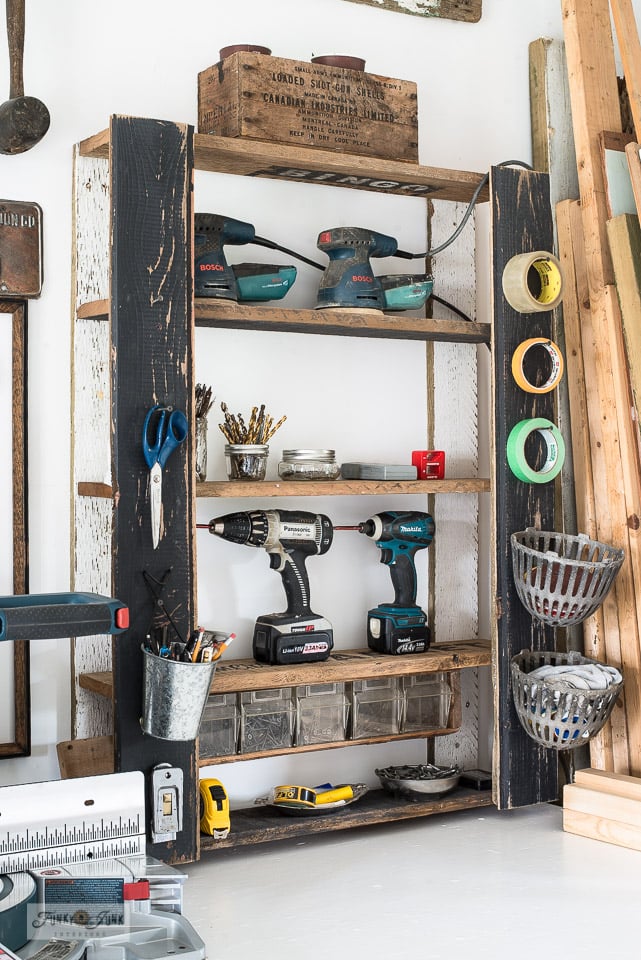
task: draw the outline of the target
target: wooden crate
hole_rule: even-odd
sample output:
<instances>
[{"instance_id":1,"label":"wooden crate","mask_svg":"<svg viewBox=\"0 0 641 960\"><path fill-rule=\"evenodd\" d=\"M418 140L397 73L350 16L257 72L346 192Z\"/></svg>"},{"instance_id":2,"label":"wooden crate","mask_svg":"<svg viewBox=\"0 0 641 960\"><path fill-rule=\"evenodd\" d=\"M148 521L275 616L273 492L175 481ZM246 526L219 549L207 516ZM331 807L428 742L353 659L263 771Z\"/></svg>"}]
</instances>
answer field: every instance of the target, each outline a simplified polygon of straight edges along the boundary
<instances>
[{"instance_id":1,"label":"wooden crate","mask_svg":"<svg viewBox=\"0 0 641 960\"><path fill-rule=\"evenodd\" d=\"M318 148L337 152L418 163L417 87L415 83L333 66L273 57L254 52L238 51L198 74L198 132Z\"/></svg>"}]
</instances>

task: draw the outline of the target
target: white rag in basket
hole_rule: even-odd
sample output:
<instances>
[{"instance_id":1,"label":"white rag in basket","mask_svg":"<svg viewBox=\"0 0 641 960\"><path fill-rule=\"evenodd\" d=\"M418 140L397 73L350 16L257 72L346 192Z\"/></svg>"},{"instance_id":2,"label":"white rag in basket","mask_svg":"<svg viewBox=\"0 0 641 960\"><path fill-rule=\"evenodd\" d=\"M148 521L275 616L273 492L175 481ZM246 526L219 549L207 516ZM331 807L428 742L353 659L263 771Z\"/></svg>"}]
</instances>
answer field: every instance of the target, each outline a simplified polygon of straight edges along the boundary
<instances>
[{"instance_id":1,"label":"white rag in basket","mask_svg":"<svg viewBox=\"0 0 641 960\"><path fill-rule=\"evenodd\" d=\"M614 667L598 663L590 663L586 664L576 664L554 665L546 664L530 672L527 678L543 680L555 683L564 689L604 690L613 685L621 682L622 678L621 673Z\"/></svg>"}]
</instances>

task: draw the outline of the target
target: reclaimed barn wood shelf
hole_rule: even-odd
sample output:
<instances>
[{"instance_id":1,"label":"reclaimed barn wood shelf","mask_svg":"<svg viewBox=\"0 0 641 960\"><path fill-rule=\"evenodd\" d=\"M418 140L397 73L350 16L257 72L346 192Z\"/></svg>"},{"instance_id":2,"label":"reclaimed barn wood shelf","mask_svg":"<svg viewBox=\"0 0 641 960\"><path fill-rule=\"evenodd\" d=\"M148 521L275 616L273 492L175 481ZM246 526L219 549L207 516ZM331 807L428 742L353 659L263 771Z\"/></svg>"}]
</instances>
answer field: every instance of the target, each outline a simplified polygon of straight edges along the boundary
<instances>
[{"instance_id":1,"label":"reclaimed barn wood shelf","mask_svg":"<svg viewBox=\"0 0 641 960\"><path fill-rule=\"evenodd\" d=\"M473 494L490 492L490 483L488 478L454 478L445 480L381 481L353 480L321 481L208 481L197 484L196 493L197 498L237 498L311 496L335 496L419 494ZM99 482L84 481L77 484L77 495L110 498L113 494L112 486Z\"/></svg>"},{"instance_id":2,"label":"reclaimed barn wood shelf","mask_svg":"<svg viewBox=\"0 0 641 960\"><path fill-rule=\"evenodd\" d=\"M356 802L325 815L301 817L286 816L268 805L231 811L231 831L225 840L216 840L212 837L200 835L201 851L211 852L227 848L300 837L380 823L399 821L461 810L492 806L491 791L479 791L466 788L458 788L453 792L442 797L428 800L408 800L396 797L382 790L371 790Z\"/></svg>"},{"instance_id":3,"label":"reclaimed barn wood shelf","mask_svg":"<svg viewBox=\"0 0 641 960\"><path fill-rule=\"evenodd\" d=\"M225 756L199 757L199 768L209 767L215 765L260 759L271 757L333 749L341 749L345 747L385 743L393 741L404 741L412 739L423 739L456 733L460 729L460 725L439 729L433 729L408 733L392 734L374 737L365 737L357 739L347 739L333 742L319 743L274 749L251 753L239 753Z\"/></svg>"},{"instance_id":4,"label":"reclaimed barn wood shelf","mask_svg":"<svg viewBox=\"0 0 641 960\"><path fill-rule=\"evenodd\" d=\"M243 139L201 134L194 134L194 162L195 170L336 186L404 196L468 202L483 179L483 174L423 166L409 162L383 160L308 148ZM110 149L108 128L80 143L79 156L108 159ZM478 199L488 200L488 192L484 187Z\"/></svg>"},{"instance_id":5,"label":"reclaimed barn wood shelf","mask_svg":"<svg viewBox=\"0 0 641 960\"><path fill-rule=\"evenodd\" d=\"M195 321L197 326L277 332L286 332L391 339L471 343L490 343L490 325L460 320L412 317L367 311L347 310L284 309L280 307L250 305L217 299L196 298L195 303ZM78 319L108 319L109 303L105 299L84 304L78 310Z\"/></svg>"},{"instance_id":6,"label":"reclaimed barn wood shelf","mask_svg":"<svg viewBox=\"0 0 641 960\"><path fill-rule=\"evenodd\" d=\"M227 497L231 498L244 497L336 496L416 494L457 493L467 494L488 492L490 488L489 479L481 478L465 478L461 479L397 481L378 481L356 480L313 481L208 481L197 484L196 497Z\"/></svg>"},{"instance_id":7,"label":"reclaimed barn wood shelf","mask_svg":"<svg viewBox=\"0 0 641 960\"><path fill-rule=\"evenodd\" d=\"M226 660L217 667L212 684L211 692L216 695L231 692L243 692L260 689L274 689L293 685L340 682L388 676L397 676L458 670L471 667L481 667L490 665L490 643L483 638L434 644L427 652L408 656L392 656L382 655L368 649L337 650L324 662L290 665L271 665L259 663L252 659ZM97 672L80 675L80 687L111 698L112 681L110 672Z\"/></svg>"}]
</instances>

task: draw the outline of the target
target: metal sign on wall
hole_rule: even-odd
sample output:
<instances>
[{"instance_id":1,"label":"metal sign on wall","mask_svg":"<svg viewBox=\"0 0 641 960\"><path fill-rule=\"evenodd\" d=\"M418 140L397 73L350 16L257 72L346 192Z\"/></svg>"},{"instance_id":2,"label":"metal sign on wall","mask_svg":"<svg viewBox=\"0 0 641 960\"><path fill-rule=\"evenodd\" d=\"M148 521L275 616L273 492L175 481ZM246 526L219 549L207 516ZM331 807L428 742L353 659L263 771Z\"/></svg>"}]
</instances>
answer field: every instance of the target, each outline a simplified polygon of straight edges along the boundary
<instances>
[{"instance_id":1,"label":"metal sign on wall","mask_svg":"<svg viewBox=\"0 0 641 960\"><path fill-rule=\"evenodd\" d=\"M35 298L40 296L42 287L42 210L36 203L0 200L0 298L11 299Z\"/></svg>"},{"instance_id":2,"label":"metal sign on wall","mask_svg":"<svg viewBox=\"0 0 641 960\"><path fill-rule=\"evenodd\" d=\"M426 18L440 18L472 22L479 22L482 12L482 0L347 0L347 2L360 3L394 12L409 14Z\"/></svg>"}]
</instances>

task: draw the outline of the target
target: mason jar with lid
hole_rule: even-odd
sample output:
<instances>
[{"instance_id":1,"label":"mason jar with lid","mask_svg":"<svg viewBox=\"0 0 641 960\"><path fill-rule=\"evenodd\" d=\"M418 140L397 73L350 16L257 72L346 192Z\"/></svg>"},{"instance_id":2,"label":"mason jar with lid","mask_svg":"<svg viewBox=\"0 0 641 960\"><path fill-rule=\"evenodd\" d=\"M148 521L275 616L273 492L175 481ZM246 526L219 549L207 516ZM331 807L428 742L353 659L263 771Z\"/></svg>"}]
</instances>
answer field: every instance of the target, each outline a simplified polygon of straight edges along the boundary
<instances>
[{"instance_id":1,"label":"mason jar with lid","mask_svg":"<svg viewBox=\"0 0 641 960\"><path fill-rule=\"evenodd\" d=\"M340 467L336 462L334 449L315 449L298 448L294 449L283 450L283 458L278 467L279 478L286 480L336 480L340 475Z\"/></svg>"}]
</instances>

